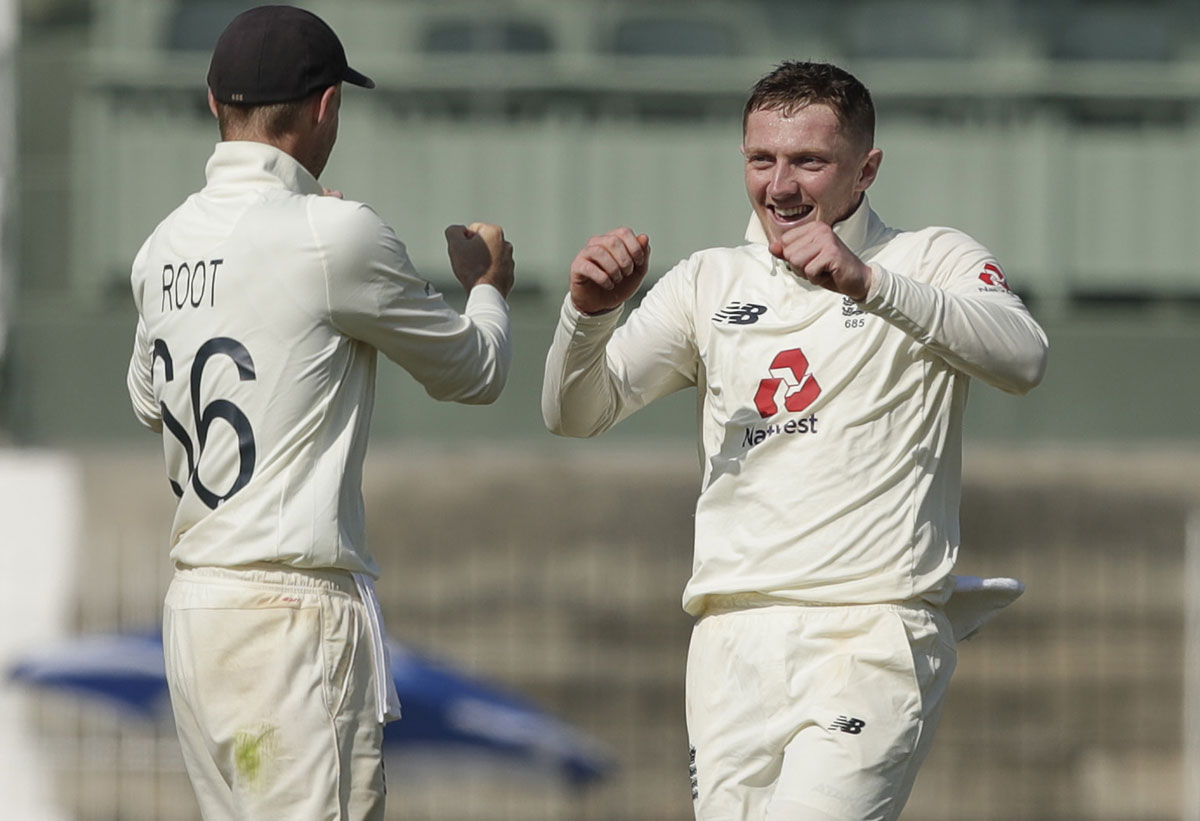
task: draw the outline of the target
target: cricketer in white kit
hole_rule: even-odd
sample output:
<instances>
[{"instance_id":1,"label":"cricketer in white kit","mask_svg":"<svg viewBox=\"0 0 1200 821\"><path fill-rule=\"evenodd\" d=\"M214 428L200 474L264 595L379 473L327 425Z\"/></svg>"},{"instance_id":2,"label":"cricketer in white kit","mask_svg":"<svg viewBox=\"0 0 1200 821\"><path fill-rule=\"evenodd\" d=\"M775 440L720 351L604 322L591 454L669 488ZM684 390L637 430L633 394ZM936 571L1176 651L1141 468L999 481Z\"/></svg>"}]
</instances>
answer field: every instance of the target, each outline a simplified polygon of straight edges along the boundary
<instances>
[{"instance_id":1,"label":"cricketer in white kit","mask_svg":"<svg viewBox=\"0 0 1200 821\"><path fill-rule=\"evenodd\" d=\"M695 385L703 472L695 519L694 566L683 596L684 610L697 617L689 650L686 703L695 816L706 821L898 818L933 736L956 657L954 634L942 608L952 591L958 546L962 420L970 377L1017 394L1038 385L1044 370L1048 343L986 248L949 227L903 232L883 224L865 197L883 156L873 144L874 112L869 93L853 76L827 64L785 63L757 83L745 108L743 149L747 188L755 212L742 247L701 250L665 273L620 328L621 305L635 293L649 265L649 238L625 228L592 239L572 264L570 286L546 364L542 406L547 427L564 436L596 436L661 396Z\"/></svg>"},{"instance_id":2,"label":"cricketer in white kit","mask_svg":"<svg viewBox=\"0 0 1200 821\"><path fill-rule=\"evenodd\" d=\"M287 6L267 6L248 11L231 22L215 49L208 82L222 137L206 166L207 184L160 223L136 255L130 279L139 316L127 382L137 417L162 436L168 479L179 500L170 536L170 557L176 568L164 608L164 641L172 705L188 771L205 819L381 819L384 811L382 724L399 716L373 583L380 570L366 543L361 485L379 352L406 369L436 400L491 403L503 389L512 353L506 295L513 284L512 250L497 225L447 228L451 267L469 293L464 315L454 310L414 269L396 235L369 206L329 195L317 181L336 139L342 82L373 88L373 82L347 66L341 43L319 17Z\"/></svg>"}]
</instances>

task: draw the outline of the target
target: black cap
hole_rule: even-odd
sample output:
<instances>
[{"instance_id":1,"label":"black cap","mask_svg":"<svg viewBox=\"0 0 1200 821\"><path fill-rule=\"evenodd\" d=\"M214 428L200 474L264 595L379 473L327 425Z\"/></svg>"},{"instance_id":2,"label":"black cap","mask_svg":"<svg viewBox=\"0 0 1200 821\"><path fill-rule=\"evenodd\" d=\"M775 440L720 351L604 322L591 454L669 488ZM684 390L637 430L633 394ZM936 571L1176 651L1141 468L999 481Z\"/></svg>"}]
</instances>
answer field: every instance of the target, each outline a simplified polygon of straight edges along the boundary
<instances>
[{"instance_id":1,"label":"black cap","mask_svg":"<svg viewBox=\"0 0 1200 821\"><path fill-rule=\"evenodd\" d=\"M344 48L333 30L320 18L308 11L290 6L270 5L253 8L240 14L229 24L219 38L213 52L207 82L217 100L226 103L257 105L297 100L342 81L367 88L375 88L374 81L348 66Z\"/></svg>"}]
</instances>

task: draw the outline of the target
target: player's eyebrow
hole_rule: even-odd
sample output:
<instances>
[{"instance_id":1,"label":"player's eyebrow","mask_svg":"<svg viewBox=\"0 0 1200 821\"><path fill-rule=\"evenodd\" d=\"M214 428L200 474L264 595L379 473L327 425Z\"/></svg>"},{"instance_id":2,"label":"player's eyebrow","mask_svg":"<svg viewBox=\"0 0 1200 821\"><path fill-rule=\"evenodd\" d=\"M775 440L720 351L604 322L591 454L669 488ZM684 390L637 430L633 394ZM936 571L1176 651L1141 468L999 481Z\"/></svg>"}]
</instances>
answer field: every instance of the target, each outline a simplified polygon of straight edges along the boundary
<instances>
[{"instance_id":1,"label":"player's eyebrow","mask_svg":"<svg viewBox=\"0 0 1200 821\"><path fill-rule=\"evenodd\" d=\"M774 156L778 153L782 153L763 145L749 144L744 144L742 148L744 154L766 154Z\"/></svg>"},{"instance_id":2,"label":"player's eyebrow","mask_svg":"<svg viewBox=\"0 0 1200 821\"><path fill-rule=\"evenodd\" d=\"M773 157L782 156L790 160L809 158L829 159L835 153L826 149L804 147L795 149L777 150L763 146L743 145L742 152L745 157L764 155Z\"/></svg>"}]
</instances>

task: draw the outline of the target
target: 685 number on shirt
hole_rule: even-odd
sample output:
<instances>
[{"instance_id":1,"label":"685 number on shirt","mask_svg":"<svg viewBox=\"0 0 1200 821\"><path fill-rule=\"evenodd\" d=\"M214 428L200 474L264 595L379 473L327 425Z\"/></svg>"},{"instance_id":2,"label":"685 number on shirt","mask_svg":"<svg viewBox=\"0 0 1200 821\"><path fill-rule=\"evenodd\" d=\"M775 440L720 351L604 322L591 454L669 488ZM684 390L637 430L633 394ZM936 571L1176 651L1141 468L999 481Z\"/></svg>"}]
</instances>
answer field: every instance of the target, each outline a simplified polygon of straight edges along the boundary
<instances>
[{"instance_id":1,"label":"685 number on shirt","mask_svg":"<svg viewBox=\"0 0 1200 821\"><path fill-rule=\"evenodd\" d=\"M164 426L180 443L186 456L187 476L180 481L170 477L170 484L177 497L182 497L185 485L189 484L203 503L213 509L233 496L249 482L254 472L256 457L255 438L250 420L238 406L226 399L213 399L201 409L201 384L205 368L214 357L226 357L234 363L240 381L256 380L253 358L243 344L229 337L216 337L200 345L193 360L189 381L191 410L196 433L196 442L192 440L186 428L161 400L159 404ZM237 438L239 471L231 486L222 493L205 485L201 478L199 469L212 427L218 420L231 427ZM163 362L165 382L172 382L175 378L173 358L164 339L156 339L153 344L151 367L159 360Z\"/></svg>"}]
</instances>

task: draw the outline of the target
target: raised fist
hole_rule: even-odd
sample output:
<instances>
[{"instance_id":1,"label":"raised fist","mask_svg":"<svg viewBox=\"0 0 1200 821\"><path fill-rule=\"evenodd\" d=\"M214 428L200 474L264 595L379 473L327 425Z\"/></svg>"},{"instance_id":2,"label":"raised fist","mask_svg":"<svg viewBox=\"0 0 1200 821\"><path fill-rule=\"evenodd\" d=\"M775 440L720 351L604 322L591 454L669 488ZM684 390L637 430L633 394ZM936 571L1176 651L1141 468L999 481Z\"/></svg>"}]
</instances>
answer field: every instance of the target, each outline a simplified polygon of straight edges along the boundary
<instances>
[{"instance_id":1,"label":"raised fist","mask_svg":"<svg viewBox=\"0 0 1200 821\"><path fill-rule=\"evenodd\" d=\"M476 222L468 226L452 225L445 229L448 253L454 275L468 292L476 285L481 283L494 285L506 298L514 283L513 245L504 239L503 230L499 225Z\"/></svg>"},{"instance_id":2,"label":"raised fist","mask_svg":"<svg viewBox=\"0 0 1200 821\"><path fill-rule=\"evenodd\" d=\"M586 314L600 313L618 307L636 293L648 270L650 254L649 237L644 234L635 234L630 228L624 227L591 238L572 263L570 271L570 290L572 301L577 310Z\"/></svg>"}]
</instances>

